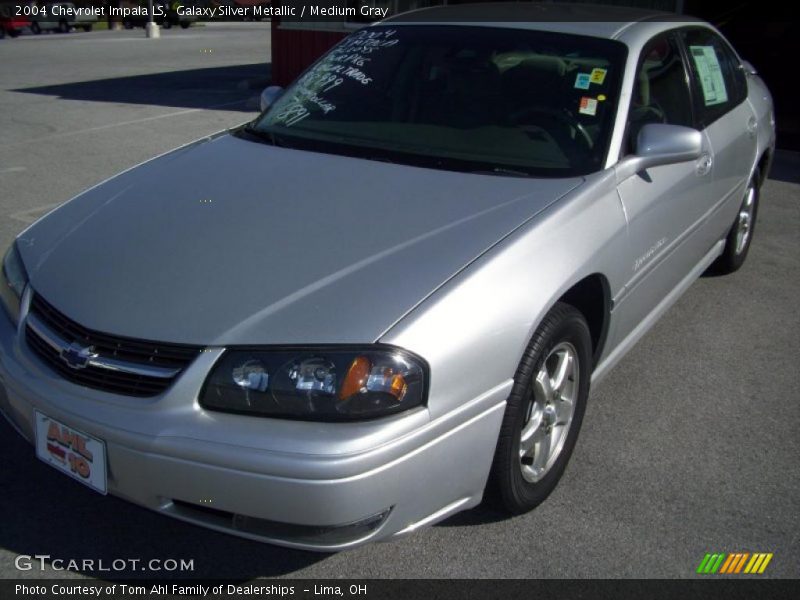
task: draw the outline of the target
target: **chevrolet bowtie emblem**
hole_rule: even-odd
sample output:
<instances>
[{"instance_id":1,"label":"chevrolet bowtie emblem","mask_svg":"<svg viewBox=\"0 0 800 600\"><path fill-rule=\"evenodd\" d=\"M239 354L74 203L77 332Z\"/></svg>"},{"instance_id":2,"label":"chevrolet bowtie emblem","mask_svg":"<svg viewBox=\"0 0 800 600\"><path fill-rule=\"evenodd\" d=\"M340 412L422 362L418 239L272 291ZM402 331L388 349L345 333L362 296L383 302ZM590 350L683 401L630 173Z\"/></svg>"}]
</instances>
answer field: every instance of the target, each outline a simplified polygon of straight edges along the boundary
<instances>
[{"instance_id":1,"label":"chevrolet bowtie emblem","mask_svg":"<svg viewBox=\"0 0 800 600\"><path fill-rule=\"evenodd\" d=\"M94 352L94 346L85 347L74 341L71 345L63 349L60 353L60 357L70 368L78 370L86 367L91 359L98 355Z\"/></svg>"}]
</instances>

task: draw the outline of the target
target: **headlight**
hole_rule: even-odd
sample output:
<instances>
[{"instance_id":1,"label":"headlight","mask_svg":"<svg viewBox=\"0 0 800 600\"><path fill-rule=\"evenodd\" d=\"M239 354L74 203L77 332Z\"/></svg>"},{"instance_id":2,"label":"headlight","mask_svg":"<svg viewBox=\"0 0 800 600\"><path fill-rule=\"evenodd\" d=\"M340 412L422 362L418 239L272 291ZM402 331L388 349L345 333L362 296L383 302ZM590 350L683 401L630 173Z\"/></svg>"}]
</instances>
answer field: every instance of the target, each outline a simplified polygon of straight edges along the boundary
<instances>
[{"instance_id":1,"label":"headlight","mask_svg":"<svg viewBox=\"0 0 800 600\"><path fill-rule=\"evenodd\" d=\"M200 394L201 405L209 409L266 416L322 421L370 419L400 412L425 403L427 369L422 360L402 350L384 346L375 346L357 349L328 347L296 349L233 349L225 352L212 370Z\"/></svg>"},{"instance_id":2,"label":"headlight","mask_svg":"<svg viewBox=\"0 0 800 600\"><path fill-rule=\"evenodd\" d=\"M28 280L26 271L14 241L3 258L2 273L2 281L0 284L0 298L9 316L15 324L19 321L20 301L23 291Z\"/></svg>"}]
</instances>

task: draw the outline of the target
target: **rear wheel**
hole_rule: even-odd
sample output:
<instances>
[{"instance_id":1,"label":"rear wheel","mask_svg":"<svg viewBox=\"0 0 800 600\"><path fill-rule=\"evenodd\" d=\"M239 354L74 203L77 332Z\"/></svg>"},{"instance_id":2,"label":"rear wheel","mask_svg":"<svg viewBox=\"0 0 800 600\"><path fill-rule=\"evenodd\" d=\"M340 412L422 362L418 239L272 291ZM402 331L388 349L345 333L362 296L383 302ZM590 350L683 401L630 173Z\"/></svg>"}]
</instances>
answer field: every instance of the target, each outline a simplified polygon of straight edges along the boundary
<instances>
[{"instance_id":1,"label":"rear wheel","mask_svg":"<svg viewBox=\"0 0 800 600\"><path fill-rule=\"evenodd\" d=\"M180 24L181 28L185 29L189 27L191 23L189 22L181 22Z\"/></svg>"},{"instance_id":2,"label":"rear wheel","mask_svg":"<svg viewBox=\"0 0 800 600\"><path fill-rule=\"evenodd\" d=\"M70 27L66 20L61 19L63 20L59 21L58 27L58 31L62 33L67 33L70 31Z\"/></svg>"},{"instance_id":3,"label":"rear wheel","mask_svg":"<svg viewBox=\"0 0 800 600\"><path fill-rule=\"evenodd\" d=\"M37 35L41 34L42 30L38 22L34 21L31 24L30 28L32 33Z\"/></svg>"},{"instance_id":4,"label":"rear wheel","mask_svg":"<svg viewBox=\"0 0 800 600\"><path fill-rule=\"evenodd\" d=\"M91 32L93 28L93 25L91 24L87 24L89 25L85 25L82 27L85 32Z\"/></svg>"},{"instance_id":5,"label":"rear wheel","mask_svg":"<svg viewBox=\"0 0 800 600\"><path fill-rule=\"evenodd\" d=\"M757 171L746 188L743 200L734 222L727 236L724 250L712 266L712 271L721 274L727 274L737 271L744 263L751 244L758 211L759 191L758 183L759 175Z\"/></svg>"},{"instance_id":6,"label":"rear wheel","mask_svg":"<svg viewBox=\"0 0 800 600\"><path fill-rule=\"evenodd\" d=\"M570 305L558 303L547 315L533 337L517 370L514 386L508 400L490 477L490 490L505 509L514 514L526 512L540 504L554 489L562 475L576 443L587 401L591 371L591 340L589 328L583 315Z\"/></svg>"}]
</instances>

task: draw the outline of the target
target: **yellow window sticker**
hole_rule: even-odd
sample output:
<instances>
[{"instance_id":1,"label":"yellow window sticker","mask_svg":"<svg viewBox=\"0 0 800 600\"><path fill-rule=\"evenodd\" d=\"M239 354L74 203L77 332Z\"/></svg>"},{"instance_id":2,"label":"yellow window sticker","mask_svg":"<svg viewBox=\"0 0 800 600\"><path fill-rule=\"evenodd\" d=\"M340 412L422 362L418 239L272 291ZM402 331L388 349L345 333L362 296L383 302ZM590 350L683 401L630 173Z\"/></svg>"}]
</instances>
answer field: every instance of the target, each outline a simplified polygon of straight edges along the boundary
<instances>
[{"instance_id":1,"label":"yellow window sticker","mask_svg":"<svg viewBox=\"0 0 800 600\"><path fill-rule=\"evenodd\" d=\"M594 68L591 73L590 78L591 83L603 85L607 72L607 69L598 68Z\"/></svg>"}]
</instances>

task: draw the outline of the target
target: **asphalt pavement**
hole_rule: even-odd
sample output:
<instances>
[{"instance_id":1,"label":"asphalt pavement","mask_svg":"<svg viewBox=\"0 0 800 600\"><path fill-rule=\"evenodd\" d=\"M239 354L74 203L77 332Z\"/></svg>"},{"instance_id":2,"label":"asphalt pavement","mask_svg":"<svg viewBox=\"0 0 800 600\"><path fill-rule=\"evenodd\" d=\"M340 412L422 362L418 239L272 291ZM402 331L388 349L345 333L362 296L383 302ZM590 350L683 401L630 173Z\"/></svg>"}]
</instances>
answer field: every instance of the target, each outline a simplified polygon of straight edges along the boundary
<instances>
[{"instance_id":1,"label":"asphalt pavement","mask_svg":"<svg viewBox=\"0 0 800 600\"><path fill-rule=\"evenodd\" d=\"M241 581L270 576L321 578L418 578L691 577L706 552L771 552L775 555L763 577L799 577L800 548L800 322L797 311L800 285L800 156L782 153L763 191L754 242L746 266L729 277L702 277L592 394L576 450L560 486L542 506L527 515L510 518L481 506L397 542L377 544L334 555L307 553L255 543L174 521L112 497L102 497L48 468L4 421L0 423L0 577L224 577ZM270 24L218 24L164 32L161 40L146 40L142 30L25 36L0 41L0 244L4 247L30 222L85 188L154 155L253 118L260 89L269 81ZM95 567L65 572L52 569L58 560L153 559L193 560L191 572L100 571ZM17 570L16 556L45 554L44 569Z\"/></svg>"}]
</instances>

